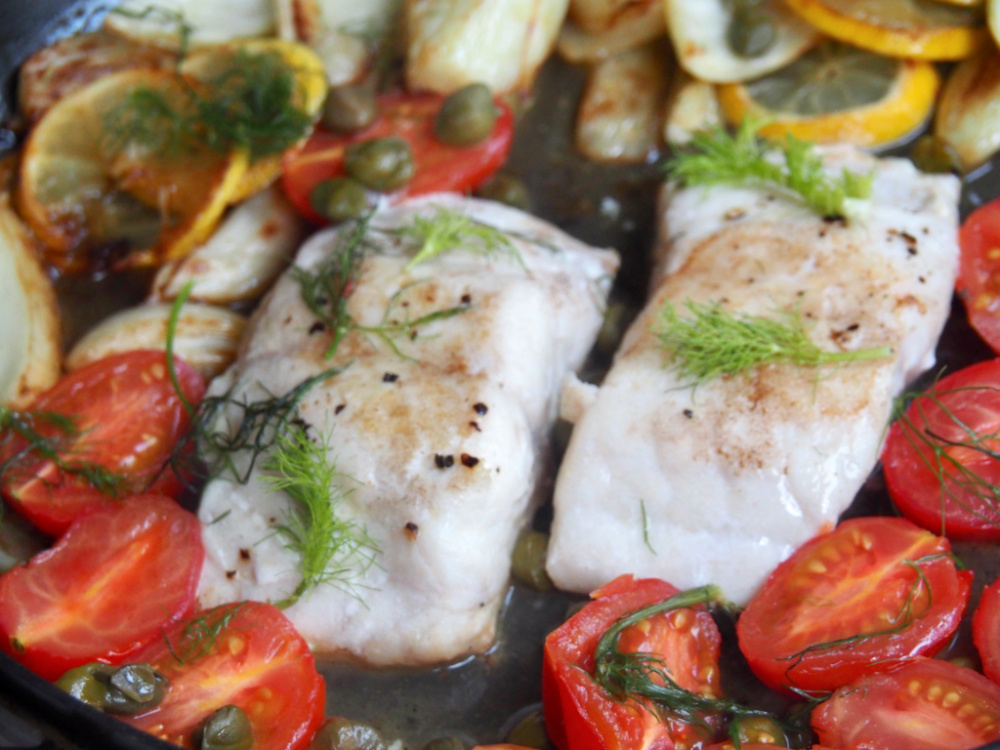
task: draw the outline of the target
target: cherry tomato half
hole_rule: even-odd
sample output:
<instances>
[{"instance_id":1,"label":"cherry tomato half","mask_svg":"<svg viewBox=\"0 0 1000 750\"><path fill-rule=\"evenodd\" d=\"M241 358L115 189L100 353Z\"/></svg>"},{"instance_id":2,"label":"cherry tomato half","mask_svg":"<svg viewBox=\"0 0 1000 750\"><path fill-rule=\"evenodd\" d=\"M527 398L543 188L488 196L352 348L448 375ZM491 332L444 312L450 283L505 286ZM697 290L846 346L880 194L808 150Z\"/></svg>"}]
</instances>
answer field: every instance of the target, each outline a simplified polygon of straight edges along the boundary
<instances>
[{"instance_id":1,"label":"cherry tomato half","mask_svg":"<svg viewBox=\"0 0 1000 750\"><path fill-rule=\"evenodd\" d=\"M813 712L811 723L822 744L834 748L878 748L882 750L964 750L978 747L1000 738L1000 687L973 670L944 661L919 657L882 672L869 675L839 689Z\"/></svg>"},{"instance_id":2,"label":"cherry tomato half","mask_svg":"<svg viewBox=\"0 0 1000 750\"><path fill-rule=\"evenodd\" d=\"M282 184L289 199L304 216L317 223L327 223L312 208L309 200L312 190L322 181L342 175L345 148L353 143L394 135L404 138L410 145L414 156L416 172L409 184L393 194L393 200L437 192L464 192L477 187L501 167L506 159L513 139L513 117L509 108L501 102L495 102L500 111L495 124L493 134L479 144L465 147L447 145L436 138L433 131L434 120L443 100L441 96L427 94L415 95L390 94L379 97L378 103L380 115L373 125L359 133L341 136L318 129L303 147L284 156Z\"/></svg>"},{"instance_id":3,"label":"cherry tomato half","mask_svg":"<svg viewBox=\"0 0 1000 750\"><path fill-rule=\"evenodd\" d=\"M882 458L890 496L903 515L926 529L959 540L1000 541L1000 463L995 454L1000 447L1000 358L975 364L943 378L929 391L912 402L902 418L896 420L889 432Z\"/></svg>"},{"instance_id":4,"label":"cherry tomato half","mask_svg":"<svg viewBox=\"0 0 1000 750\"><path fill-rule=\"evenodd\" d=\"M52 549L41 553L26 564L0 577L0 648L46 679L56 679L69 669L93 661L121 664L136 650L160 638L160 629L173 618L185 617L192 612L204 555L198 519L169 498L157 495L143 495L83 512Z\"/></svg>"},{"instance_id":5,"label":"cherry tomato half","mask_svg":"<svg viewBox=\"0 0 1000 750\"><path fill-rule=\"evenodd\" d=\"M202 611L186 622L176 622L164 630L163 637L135 656L134 662L147 663L164 675L170 686L163 701L154 710L124 718L127 722L151 734L184 747L198 747L193 740L206 718L225 705L241 707L251 723L255 750L293 750L307 746L321 724L325 710L325 686L308 645L282 612L270 604L242 602Z\"/></svg>"},{"instance_id":6,"label":"cherry tomato half","mask_svg":"<svg viewBox=\"0 0 1000 750\"><path fill-rule=\"evenodd\" d=\"M546 638L543 667L543 703L546 727L552 740L560 750L639 750L656 747L690 746L693 742L706 740L696 728L673 721L664 724L653 712L628 701L616 701L591 677L594 667L594 652L601 635L623 616L671 597L680 591L662 580L621 576L592 594L592 601ZM721 637L711 615L705 610L680 609L654 616L624 630L619 637L619 646L623 652L646 652L662 657L665 668L678 685L697 694L720 696L718 663Z\"/></svg>"},{"instance_id":7,"label":"cherry tomato half","mask_svg":"<svg viewBox=\"0 0 1000 750\"><path fill-rule=\"evenodd\" d=\"M956 286L956 290L966 309L970 325L994 351L1000 353L1000 199L996 199L978 208L969 215L963 223L959 233L960 257L960 268Z\"/></svg>"},{"instance_id":8,"label":"cherry tomato half","mask_svg":"<svg viewBox=\"0 0 1000 750\"><path fill-rule=\"evenodd\" d=\"M980 656L984 674L994 682L1000 684L1000 576L990 585L985 587L972 620L972 629L973 641Z\"/></svg>"},{"instance_id":9,"label":"cherry tomato half","mask_svg":"<svg viewBox=\"0 0 1000 750\"><path fill-rule=\"evenodd\" d=\"M969 598L972 572L956 570L948 541L899 518L872 517L847 520L834 530L809 541L777 567L736 622L739 645L754 673L765 683L778 690L830 691L899 660L918 655L933 655L950 638L960 623Z\"/></svg>"},{"instance_id":10,"label":"cherry tomato half","mask_svg":"<svg viewBox=\"0 0 1000 750\"><path fill-rule=\"evenodd\" d=\"M107 357L66 375L34 402L29 411L36 415L52 413L73 419L72 436L45 418L36 417L35 429L42 437L56 440L60 459L69 466L95 465L124 480L116 495L123 496L150 492L175 496L183 490L183 485L168 464L175 443L188 427L190 419L170 379L164 352L141 350ZM39 529L55 536L63 532L82 510L106 504L110 498L79 474L66 473L51 459L32 451L9 466L0 483L4 496ZM201 376L181 360L174 360L180 386L189 402L196 405L204 395L205 385ZM27 442L11 433L1 445L0 462L25 449Z\"/></svg>"}]
</instances>

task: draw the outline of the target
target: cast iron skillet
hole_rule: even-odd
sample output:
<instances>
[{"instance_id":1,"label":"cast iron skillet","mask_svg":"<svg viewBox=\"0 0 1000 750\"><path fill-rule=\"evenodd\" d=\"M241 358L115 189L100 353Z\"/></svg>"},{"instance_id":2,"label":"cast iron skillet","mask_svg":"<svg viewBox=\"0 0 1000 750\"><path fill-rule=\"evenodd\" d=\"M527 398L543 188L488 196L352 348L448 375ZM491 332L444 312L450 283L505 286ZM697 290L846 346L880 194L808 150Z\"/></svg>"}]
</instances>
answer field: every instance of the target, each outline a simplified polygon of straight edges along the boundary
<instances>
[{"instance_id":1,"label":"cast iron skillet","mask_svg":"<svg viewBox=\"0 0 1000 750\"><path fill-rule=\"evenodd\" d=\"M569 594L539 594L515 585L511 588L501 625L500 643L489 655L435 670L360 670L332 664L319 665L328 685L328 713L373 723L389 740L399 738L411 749L435 737L457 735L477 744L501 741L510 725L539 705L542 644L545 635L565 618L567 607L583 599ZM638 307L646 293L647 251L653 241L656 188L662 174L655 164L625 167L592 164L577 156L572 146L572 124L585 73L554 60L547 64L536 84L534 102L520 121L507 170L524 179L532 195L533 211L590 244L618 248L624 261L613 295ZM74 700L5 655L0 653L0 747L65 748L69 750L168 750L173 747ZM15 133L5 126L12 109L15 67L34 49L57 38L93 26L114 3L109 0L0 0L0 153L16 143ZM107 277L93 280L60 280L59 289L69 343L102 315L142 299L145 289L140 278ZM994 356L966 324L964 311L956 304L938 350L939 364L951 369ZM1000 545L955 543L956 553L977 573L969 612L974 609L983 586L1000 575ZM962 213L1000 193L1000 170L985 169L965 180ZM845 515L893 514L878 470ZM724 673L737 675L725 688L734 695L758 693L760 688L736 657L723 664ZM951 655L973 654L968 621L964 622ZM999 740L979 750L1000 750ZM535 525L545 527L544 508Z\"/></svg>"}]
</instances>

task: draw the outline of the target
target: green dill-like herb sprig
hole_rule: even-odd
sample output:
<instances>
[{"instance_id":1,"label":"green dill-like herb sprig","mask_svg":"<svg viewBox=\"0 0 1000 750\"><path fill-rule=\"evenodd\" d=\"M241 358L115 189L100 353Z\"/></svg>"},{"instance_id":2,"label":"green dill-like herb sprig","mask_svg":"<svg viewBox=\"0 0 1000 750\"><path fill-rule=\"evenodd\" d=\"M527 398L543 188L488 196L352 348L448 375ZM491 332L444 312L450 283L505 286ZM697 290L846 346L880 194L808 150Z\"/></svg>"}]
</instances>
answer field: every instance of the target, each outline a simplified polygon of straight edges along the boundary
<instances>
[{"instance_id":1,"label":"green dill-like herb sprig","mask_svg":"<svg viewBox=\"0 0 1000 750\"><path fill-rule=\"evenodd\" d=\"M286 547L299 556L302 579L293 592L275 605L281 608L289 607L319 584L329 584L351 592L353 581L373 564L380 549L362 525L340 516L339 509L349 491L343 487L343 478L330 458L327 441L311 441L305 429L295 426L278 436L276 443L264 464L265 474L261 478L271 489L283 491L294 501L294 506L277 530L286 543Z\"/></svg>"},{"instance_id":2,"label":"green dill-like herb sprig","mask_svg":"<svg viewBox=\"0 0 1000 750\"><path fill-rule=\"evenodd\" d=\"M703 605L728 606L717 586L708 585L681 592L667 599L623 616L602 634L594 651L595 662L593 679L604 688L612 699L619 702L632 702L655 713L662 721L677 721L704 731L710 729L706 717L719 716L729 719L737 717L769 715L764 711L747 707L723 697L711 697L697 694L683 688L673 680L662 658L654 654L639 652L622 652L618 644L619 638L624 630L658 614Z\"/></svg>"},{"instance_id":3,"label":"green dill-like herb sprig","mask_svg":"<svg viewBox=\"0 0 1000 750\"><path fill-rule=\"evenodd\" d=\"M111 497L116 497L132 488L128 478L94 462L73 460L74 442L82 434L73 417L51 412L36 412L15 410L0 406L0 448L10 444L16 449L0 465L0 477L23 466L31 465L40 459L48 459L65 475L81 477L99 491ZM8 442L18 438L23 441L23 446Z\"/></svg>"},{"instance_id":4,"label":"green dill-like herb sprig","mask_svg":"<svg viewBox=\"0 0 1000 750\"><path fill-rule=\"evenodd\" d=\"M368 234L370 216L343 230L338 237L336 247L315 270L307 270L297 266L292 268L292 276L300 286L303 302L334 335L325 356L332 359L346 334L352 331L380 339L400 357L407 358L395 341L401 337L415 337L419 327L463 313L469 309L467 303L437 310L413 319L402 303L402 294L414 284L407 285L392 295L379 325L368 326L358 323L348 310L348 298L358 283L363 261L371 246Z\"/></svg>"},{"instance_id":5,"label":"green dill-like herb sprig","mask_svg":"<svg viewBox=\"0 0 1000 750\"><path fill-rule=\"evenodd\" d=\"M164 640L168 649L178 663L187 664L211 654L220 635L230 627L234 618L246 607L257 606L247 602L240 602L233 605L224 605L212 609L186 622L179 639L173 644L164 632Z\"/></svg>"},{"instance_id":6,"label":"green dill-like herb sprig","mask_svg":"<svg viewBox=\"0 0 1000 750\"><path fill-rule=\"evenodd\" d=\"M1000 388L989 385L973 385L939 391L936 384L925 393L907 393L895 400L893 417L902 425L902 433L913 448L918 458L933 474L939 483L941 514L941 534L945 534L946 520L946 501L950 501L979 520L989 525L1000 526L1000 485L970 467L975 461L963 460L957 453L966 452L995 464L1000 462L1000 429L980 431L961 419L947 404L948 397L967 392L1000 393ZM937 409L961 437L947 437L931 429L932 418L930 413ZM916 415L916 421L908 415L906 405L912 398ZM973 499L981 501L983 506L977 507L972 503Z\"/></svg>"},{"instance_id":7,"label":"green dill-like herb sprig","mask_svg":"<svg viewBox=\"0 0 1000 750\"><path fill-rule=\"evenodd\" d=\"M726 184L770 187L798 197L813 211L826 218L843 218L849 214L848 200L869 199L874 175L860 175L844 169L836 179L824 171L822 159L815 153L812 144L788 136L782 145L767 141L755 135L761 124L746 118L734 135L721 127L695 134L692 140L692 149L675 157L667 166L668 176L688 186Z\"/></svg>"},{"instance_id":8,"label":"green dill-like herb sprig","mask_svg":"<svg viewBox=\"0 0 1000 750\"><path fill-rule=\"evenodd\" d=\"M313 120L298 104L300 94L295 73L278 54L270 52L252 53L239 49L224 70L194 85L180 77L182 96L170 95L154 88L139 88L108 113L106 127L111 136L112 149L120 149L132 141L156 153L171 153L179 149L203 144L215 151L225 153L235 148L247 149L252 161L283 151L308 134Z\"/></svg>"},{"instance_id":9,"label":"green dill-like herb sprig","mask_svg":"<svg viewBox=\"0 0 1000 750\"><path fill-rule=\"evenodd\" d=\"M892 355L891 347L886 346L854 351L830 352L822 350L809 339L798 311L779 313L774 319L725 311L717 302L702 303L687 299L684 305L692 317L682 318L668 299L662 307L652 329L668 356L668 365L677 371L681 378L697 385L723 375L735 375L763 365L786 363L804 367L886 358Z\"/></svg>"},{"instance_id":10,"label":"green dill-like herb sprig","mask_svg":"<svg viewBox=\"0 0 1000 750\"><path fill-rule=\"evenodd\" d=\"M525 266L523 258L505 233L496 228L447 209L440 209L431 217L414 216L413 223L394 232L414 243L416 251L405 267L406 271L449 250L462 249L478 253L488 257L502 253L512 256L521 266Z\"/></svg>"}]
</instances>

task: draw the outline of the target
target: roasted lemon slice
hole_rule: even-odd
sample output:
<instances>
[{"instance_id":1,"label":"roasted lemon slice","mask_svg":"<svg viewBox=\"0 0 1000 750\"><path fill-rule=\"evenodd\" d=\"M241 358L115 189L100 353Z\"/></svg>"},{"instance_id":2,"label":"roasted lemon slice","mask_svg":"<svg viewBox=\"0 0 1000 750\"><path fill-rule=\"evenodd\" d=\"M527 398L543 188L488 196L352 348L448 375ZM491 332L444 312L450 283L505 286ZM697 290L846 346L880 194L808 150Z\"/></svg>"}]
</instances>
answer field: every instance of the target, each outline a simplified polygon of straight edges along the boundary
<instances>
[{"instance_id":1,"label":"roasted lemon slice","mask_svg":"<svg viewBox=\"0 0 1000 750\"><path fill-rule=\"evenodd\" d=\"M833 42L826 42L782 70L752 82L719 87L719 101L727 121L735 125L747 117L766 122L759 132L770 137L790 134L802 139L817 142L847 141L866 147L883 146L901 138L921 125L929 117L940 82L936 68L929 62L894 59Z\"/></svg>"},{"instance_id":2,"label":"roasted lemon slice","mask_svg":"<svg viewBox=\"0 0 1000 750\"><path fill-rule=\"evenodd\" d=\"M931 0L786 0L786 4L822 32L835 39L888 56L934 60L955 60L967 57L983 42L985 34L980 9L961 7Z\"/></svg>"},{"instance_id":3,"label":"roasted lemon slice","mask_svg":"<svg viewBox=\"0 0 1000 750\"><path fill-rule=\"evenodd\" d=\"M987 45L975 55L956 66L945 83L935 117L934 134L957 156L960 167L968 172L982 165L1000 150L1000 52L992 45Z\"/></svg>"},{"instance_id":4,"label":"roasted lemon slice","mask_svg":"<svg viewBox=\"0 0 1000 750\"><path fill-rule=\"evenodd\" d=\"M251 163L231 200L238 202L261 190L275 180L281 172L281 151L304 141L310 131L305 125L310 125L319 117L328 87L323 62L315 52L302 43L275 39L259 39L233 42L199 49L186 58L181 67L182 74L198 81L219 95L226 96L227 89L237 89L250 81L258 83L260 111L250 113L259 121L275 123L275 133L286 128L293 134L285 138L279 138L267 153L251 153ZM301 135L296 137L293 132L297 127Z\"/></svg>"},{"instance_id":5,"label":"roasted lemon slice","mask_svg":"<svg viewBox=\"0 0 1000 750\"><path fill-rule=\"evenodd\" d=\"M58 265L72 265L78 252L127 245L126 265L148 265L183 256L210 234L246 171L247 154L237 150L221 153L192 137L178 143L164 125L183 112L188 100L179 76L164 70L130 70L106 76L52 105L29 135L22 157L16 204L29 226L52 251L51 260Z\"/></svg>"}]
</instances>

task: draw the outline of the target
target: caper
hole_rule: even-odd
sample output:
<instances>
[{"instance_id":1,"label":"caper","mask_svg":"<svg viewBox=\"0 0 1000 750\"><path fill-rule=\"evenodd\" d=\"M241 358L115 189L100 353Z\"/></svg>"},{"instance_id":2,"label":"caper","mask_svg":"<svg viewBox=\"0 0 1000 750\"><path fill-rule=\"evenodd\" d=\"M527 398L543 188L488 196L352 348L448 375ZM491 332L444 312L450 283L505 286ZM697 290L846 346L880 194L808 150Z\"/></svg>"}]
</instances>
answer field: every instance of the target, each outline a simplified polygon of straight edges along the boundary
<instances>
[{"instance_id":1,"label":"caper","mask_svg":"<svg viewBox=\"0 0 1000 750\"><path fill-rule=\"evenodd\" d=\"M349 177L339 177L320 182L311 192L309 198L311 206L316 213L334 223L338 223L361 216L368 210L368 202L365 187L356 179Z\"/></svg>"},{"instance_id":2,"label":"caper","mask_svg":"<svg viewBox=\"0 0 1000 750\"><path fill-rule=\"evenodd\" d=\"M345 150L345 170L352 176L371 189L386 192L400 188L407 184L413 176L415 167L412 152L409 143L400 137L393 136L360 142L349 147Z\"/></svg>"},{"instance_id":3,"label":"caper","mask_svg":"<svg viewBox=\"0 0 1000 750\"><path fill-rule=\"evenodd\" d=\"M373 727L367 724L350 720L342 717L335 717L327 722L317 733L309 747L309 750L385 750L386 744L380 733Z\"/></svg>"},{"instance_id":4,"label":"caper","mask_svg":"<svg viewBox=\"0 0 1000 750\"><path fill-rule=\"evenodd\" d=\"M540 709L530 712L519 721L506 733L505 742L511 744L542 750L555 750L546 730L543 713Z\"/></svg>"},{"instance_id":5,"label":"caper","mask_svg":"<svg viewBox=\"0 0 1000 750\"><path fill-rule=\"evenodd\" d=\"M462 738L455 736L444 736L429 740L421 746L421 750L468 750L469 746Z\"/></svg>"},{"instance_id":6,"label":"caper","mask_svg":"<svg viewBox=\"0 0 1000 750\"><path fill-rule=\"evenodd\" d=\"M437 138L446 144L460 146L474 145L486 139L493 131L497 115L492 95L488 87L480 83L474 83L466 86L452 93L444 101L434 121L434 132Z\"/></svg>"},{"instance_id":7,"label":"caper","mask_svg":"<svg viewBox=\"0 0 1000 750\"><path fill-rule=\"evenodd\" d=\"M739 0L736 4L727 29L727 39L730 49L737 55L749 58L758 57L766 53L775 44L777 33L773 20L767 12L748 0Z\"/></svg>"},{"instance_id":8,"label":"caper","mask_svg":"<svg viewBox=\"0 0 1000 750\"><path fill-rule=\"evenodd\" d=\"M108 694L111 688L110 678L115 669L108 665L94 662L82 665L67 671L55 682L58 687L86 704L103 711L108 701Z\"/></svg>"},{"instance_id":9,"label":"caper","mask_svg":"<svg viewBox=\"0 0 1000 750\"><path fill-rule=\"evenodd\" d=\"M530 199L528 191L525 185L520 179L504 173L497 173L476 190L477 196L502 203L523 210L530 210Z\"/></svg>"},{"instance_id":10,"label":"caper","mask_svg":"<svg viewBox=\"0 0 1000 750\"><path fill-rule=\"evenodd\" d=\"M133 714L153 707L163 700L167 684L166 679L147 664L132 664L118 668L95 662L69 670L55 684L74 697L95 708L110 713L122 715Z\"/></svg>"},{"instance_id":11,"label":"caper","mask_svg":"<svg viewBox=\"0 0 1000 750\"><path fill-rule=\"evenodd\" d=\"M911 158L913 162L921 171L931 173L939 173L960 172L960 161L956 151L940 138L932 135L925 135L918 139L911 150Z\"/></svg>"},{"instance_id":12,"label":"caper","mask_svg":"<svg viewBox=\"0 0 1000 750\"><path fill-rule=\"evenodd\" d=\"M512 574L517 581L538 591L543 591L551 588L552 584L545 570L545 563L548 545L548 535L531 529L525 529L519 535L512 556Z\"/></svg>"},{"instance_id":13,"label":"caper","mask_svg":"<svg viewBox=\"0 0 1000 750\"><path fill-rule=\"evenodd\" d=\"M763 715L748 715L738 717L733 720L730 729L731 734L737 737L741 743L755 743L768 744L777 747L788 747L788 741L785 733L776 720L769 716Z\"/></svg>"},{"instance_id":14,"label":"caper","mask_svg":"<svg viewBox=\"0 0 1000 750\"><path fill-rule=\"evenodd\" d=\"M249 750L253 745L254 738L251 724L245 712L237 706L230 704L224 706L217 710L207 718L201 728L200 737L200 750Z\"/></svg>"},{"instance_id":15,"label":"caper","mask_svg":"<svg viewBox=\"0 0 1000 750\"><path fill-rule=\"evenodd\" d=\"M116 690L110 690L108 696L109 702L106 710L113 713L133 713L157 705L165 695L166 679L147 664L129 664L121 667L113 672L110 677L110 685Z\"/></svg>"},{"instance_id":16,"label":"caper","mask_svg":"<svg viewBox=\"0 0 1000 750\"><path fill-rule=\"evenodd\" d=\"M378 110L374 92L369 85L346 85L330 88L325 101L322 116L322 124L328 129L341 132L354 132L362 130L372 124L378 114Z\"/></svg>"}]
</instances>

